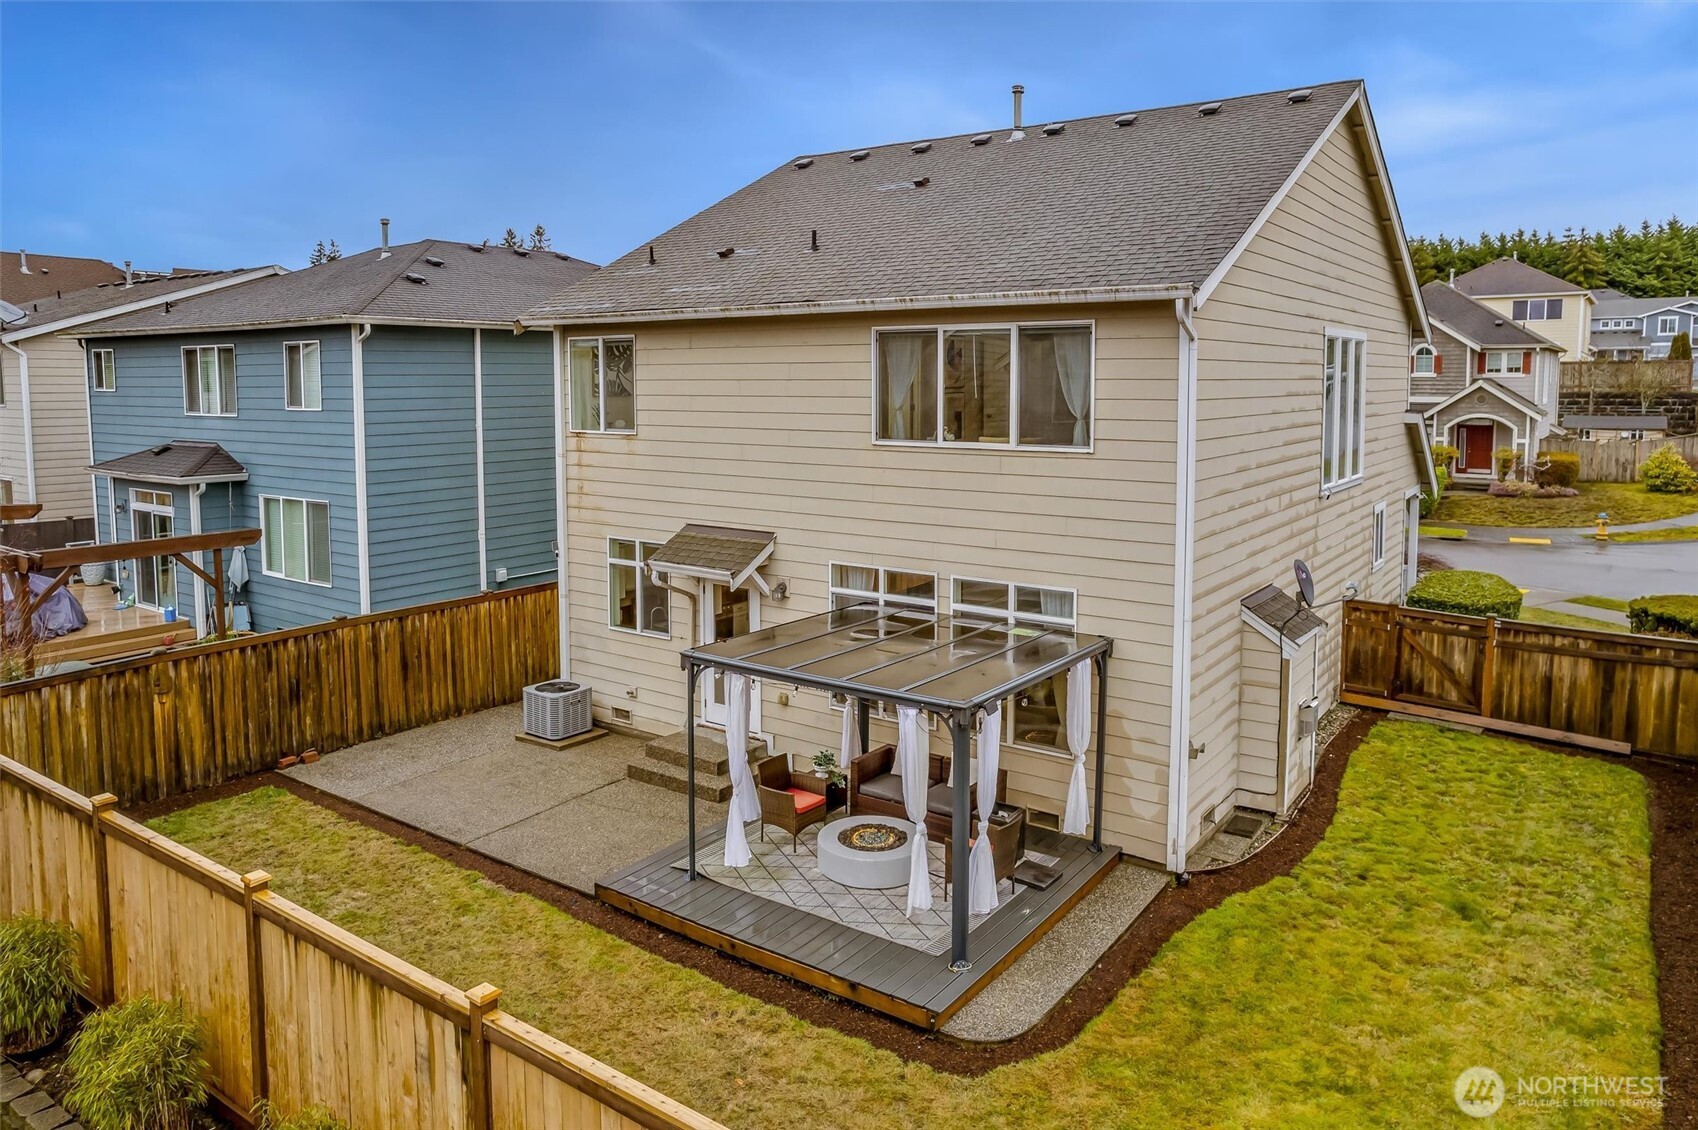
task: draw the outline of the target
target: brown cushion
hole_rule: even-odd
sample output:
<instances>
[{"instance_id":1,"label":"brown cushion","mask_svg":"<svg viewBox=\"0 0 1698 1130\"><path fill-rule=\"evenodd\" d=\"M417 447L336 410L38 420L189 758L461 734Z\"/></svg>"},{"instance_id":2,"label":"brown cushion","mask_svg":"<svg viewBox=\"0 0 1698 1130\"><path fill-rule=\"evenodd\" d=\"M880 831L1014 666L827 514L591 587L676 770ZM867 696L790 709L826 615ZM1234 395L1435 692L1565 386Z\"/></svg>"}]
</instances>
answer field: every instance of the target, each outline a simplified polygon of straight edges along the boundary
<instances>
[{"instance_id":1,"label":"brown cushion","mask_svg":"<svg viewBox=\"0 0 1698 1130\"><path fill-rule=\"evenodd\" d=\"M885 773L861 782L860 792L871 797L897 804L903 803L903 793L900 775L894 773Z\"/></svg>"}]
</instances>

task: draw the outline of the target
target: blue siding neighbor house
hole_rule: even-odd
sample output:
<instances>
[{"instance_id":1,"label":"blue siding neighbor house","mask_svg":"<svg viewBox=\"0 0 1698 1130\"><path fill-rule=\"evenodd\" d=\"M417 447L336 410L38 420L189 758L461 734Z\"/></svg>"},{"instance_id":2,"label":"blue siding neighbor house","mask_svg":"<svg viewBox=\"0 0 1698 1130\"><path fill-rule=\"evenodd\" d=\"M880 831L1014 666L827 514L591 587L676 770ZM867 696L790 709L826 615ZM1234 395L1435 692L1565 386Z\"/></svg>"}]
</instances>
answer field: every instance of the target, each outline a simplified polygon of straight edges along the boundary
<instances>
[{"instance_id":1,"label":"blue siding neighbor house","mask_svg":"<svg viewBox=\"0 0 1698 1130\"><path fill-rule=\"evenodd\" d=\"M89 394L98 537L104 543L240 528L261 528L262 541L244 555L248 580L233 597L252 629L272 630L531 583L555 575L554 359L550 332L515 332L518 315L596 268L561 254L432 240L354 254L322 265L90 325L85 332L90 357L107 350L98 386L91 365ZM157 558L119 562L125 595L206 626L212 595L192 573Z\"/></svg>"}]
</instances>

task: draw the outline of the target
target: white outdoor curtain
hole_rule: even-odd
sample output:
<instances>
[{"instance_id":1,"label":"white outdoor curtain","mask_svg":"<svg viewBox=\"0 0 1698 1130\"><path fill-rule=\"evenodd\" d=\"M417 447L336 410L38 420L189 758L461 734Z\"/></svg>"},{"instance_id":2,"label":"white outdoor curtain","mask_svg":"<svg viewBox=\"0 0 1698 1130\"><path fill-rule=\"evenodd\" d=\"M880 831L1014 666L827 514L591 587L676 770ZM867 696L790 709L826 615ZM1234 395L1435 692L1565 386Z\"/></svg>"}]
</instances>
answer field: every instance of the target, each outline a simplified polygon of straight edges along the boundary
<instances>
[{"instance_id":1,"label":"white outdoor curtain","mask_svg":"<svg viewBox=\"0 0 1698 1130\"><path fill-rule=\"evenodd\" d=\"M997 908L999 902L993 852L989 835L989 816L996 802L996 785L1001 734L1000 703L982 713L977 739L978 775L976 794L978 817L977 836L969 854L969 911L973 914L985 914Z\"/></svg>"},{"instance_id":2,"label":"white outdoor curtain","mask_svg":"<svg viewBox=\"0 0 1698 1130\"><path fill-rule=\"evenodd\" d=\"M1089 823L1089 808L1086 785L1085 754L1090 745L1092 713L1091 660L1083 659L1074 664L1067 674L1066 730L1068 746L1074 757L1074 764L1071 776L1062 827L1063 834L1083 836Z\"/></svg>"},{"instance_id":3,"label":"white outdoor curtain","mask_svg":"<svg viewBox=\"0 0 1698 1130\"><path fill-rule=\"evenodd\" d=\"M923 357L924 342L917 334L890 334L881 338L891 417L891 439L908 439L907 411L913 388L919 374Z\"/></svg>"},{"instance_id":4,"label":"white outdoor curtain","mask_svg":"<svg viewBox=\"0 0 1698 1130\"><path fill-rule=\"evenodd\" d=\"M926 824L929 749L918 709L906 706L898 706L898 740L896 756L902 787L905 814L914 827L906 912L928 909L933 905L930 877Z\"/></svg>"},{"instance_id":5,"label":"white outdoor curtain","mask_svg":"<svg viewBox=\"0 0 1698 1130\"><path fill-rule=\"evenodd\" d=\"M749 678L741 673L725 672L723 676L726 705L726 734L733 791L727 818L724 852L725 866L740 867L750 863L751 855L744 824L760 817L759 800L747 757L749 725Z\"/></svg>"},{"instance_id":6,"label":"white outdoor curtain","mask_svg":"<svg viewBox=\"0 0 1698 1130\"><path fill-rule=\"evenodd\" d=\"M1090 391L1089 387L1091 340L1090 332L1060 332L1052 336L1060 387L1067 407L1075 418L1073 445L1081 447L1088 443Z\"/></svg>"},{"instance_id":7,"label":"white outdoor curtain","mask_svg":"<svg viewBox=\"0 0 1698 1130\"><path fill-rule=\"evenodd\" d=\"M852 699L846 699L842 717L842 727L837 765L839 769L847 771L850 762L863 754L858 719L858 703Z\"/></svg>"}]
</instances>

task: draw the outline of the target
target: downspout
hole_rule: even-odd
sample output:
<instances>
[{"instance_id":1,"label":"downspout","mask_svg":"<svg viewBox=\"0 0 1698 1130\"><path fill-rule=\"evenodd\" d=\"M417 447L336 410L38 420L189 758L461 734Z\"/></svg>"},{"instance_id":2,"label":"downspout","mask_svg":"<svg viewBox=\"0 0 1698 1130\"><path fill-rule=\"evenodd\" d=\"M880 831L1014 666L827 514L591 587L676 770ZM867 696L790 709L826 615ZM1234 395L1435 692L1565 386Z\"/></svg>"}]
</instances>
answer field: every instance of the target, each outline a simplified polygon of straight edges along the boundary
<instances>
[{"instance_id":1,"label":"downspout","mask_svg":"<svg viewBox=\"0 0 1698 1130\"><path fill-rule=\"evenodd\" d=\"M193 574L193 586L196 632L196 639L206 638L208 627L206 614L205 582L198 574ZM207 484L203 482L195 485L191 491L189 502L190 528L191 534L196 535L202 533L201 499L207 488ZM204 569L204 554L197 550L194 555L195 564Z\"/></svg>"},{"instance_id":2,"label":"downspout","mask_svg":"<svg viewBox=\"0 0 1698 1130\"><path fill-rule=\"evenodd\" d=\"M477 591L482 592L488 589L487 537L483 403L483 384L481 328L474 328L474 414L476 459L478 578Z\"/></svg>"},{"instance_id":3,"label":"downspout","mask_svg":"<svg viewBox=\"0 0 1698 1130\"><path fill-rule=\"evenodd\" d=\"M556 325L553 329L552 357L555 435L556 545L557 612L559 628L559 670L561 679L571 679L568 542L568 500L566 475L568 434L565 417L565 401L563 393L563 337L561 328Z\"/></svg>"},{"instance_id":4,"label":"downspout","mask_svg":"<svg viewBox=\"0 0 1698 1130\"><path fill-rule=\"evenodd\" d=\"M357 548L359 585L360 613L364 616L372 611L369 553L368 498L366 465L367 459L363 368L363 344L372 332L372 323L364 323L352 327L351 381L352 385Z\"/></svg>"},{"instance_id":5,"label":"downspout","mask_svg":"<svg viewBox=\"0 0 1698 1130\"><path fill-rule=\"evenodd\" d=\"M24 437L23 441L25 460L26 482L28 493L27 502L37 502L35 459L33 436L33 417L30 388L28 357L24 350L9 341L5 346L16 355L19 361L20 393ZM85 382L88 375L85 368Z\"/></svg>"},{"instance_id":6,"label":"downspout","mask_svg":"<svg viewBox=\"0 0 1698 1130\"><path fill-rule=\"evenodd\" d=\"M1190 741L1195 492L1197 334L1191 316L1191 299L1183 298L1175 300L1178 340L1174 587L1174 610L1171 671L1170 752L1168 791L1168 867L1174 874L1186 875Z\"/></svg>"}]
</instances>

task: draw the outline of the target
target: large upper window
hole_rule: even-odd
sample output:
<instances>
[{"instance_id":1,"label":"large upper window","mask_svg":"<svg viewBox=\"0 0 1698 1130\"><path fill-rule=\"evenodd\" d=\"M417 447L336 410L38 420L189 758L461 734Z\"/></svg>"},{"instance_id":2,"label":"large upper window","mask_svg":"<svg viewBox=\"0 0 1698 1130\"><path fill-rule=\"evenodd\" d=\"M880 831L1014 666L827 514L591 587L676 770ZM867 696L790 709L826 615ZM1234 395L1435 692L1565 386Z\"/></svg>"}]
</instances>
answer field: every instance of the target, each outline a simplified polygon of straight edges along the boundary
<instances>
[{"instance_id":1,"label":"large upper window","mask_svg":"<svg viewBox=\"0 0 1698 1130\"><path fill-rule=\"evenodd\" d=\"M300 582L326 586L331 585L331 556L329 506L327 502L295 498L262 496L262 513L263 569L266 574Z\"/></svg>"},{"instance_id":2,"label":"large upper window","mask_svg":"<svg viewBox=\"0 0 1698 1130\"><path fill-rule=\"evenodd\" d=\"M832 563L830 567L829 583L830 605L833 610L860 604L915 608L930 612L936 609L937 579L935 574L865 565Z\"/></svg>"},{"instance_id":3,"label":"large upper window","mask_svg":"<svg viewBox=\"0 0 1698 1130\"><path fill-rule=\"evenodd\" d=\"M1521 375L1524 371L1524 356L1522 351L1489 351L1486 356L1486 373L1492 375Z\"/></svg>"},{"instance_id":4,"label":"large upper window","mask_svg":"<svg viewBox=\"0 0 1698 1130\"><path fill-rule=\"evenodd\" d=\"M959 618L983 617L1034 629L1076 626L1076 595L1071 590L971 578L952 577L952 613ZM1027 688L1004 703L1004 741L1050 752L1068 754L1065 727L1067 692L1067 674L1064 670L1039 684Z\"/></svg>"},{"instance_id":5,"label":"large upper window","mask_svg":"<svg viewBox=\"0 0 1698 1130\"><path fill-rule=\"evenodd\" d=\"M1522 299L1514 300L1512 306L1512 318L1517 321L1542 320L1559 320L1563 314L1564 300L1559 298L1548 299Z\"/></svg>"},{"instance_id":6,"label":"large upper window","mask_svg":"<svg viewBox=\"0 0 1698 1130\"><path fill-rule=\"evenodd\" d=\"M669 590L655 581L647 565L650 556L660 548L660 544L611 537L608 541L609 625L615 628L670 638L670 617Z\"/></svg>"},{"instance_id":7,"label":"large upper window","mask_svg":"<svg viewBox=\"0 0 1698 1130\"><path fill-rule=\"evenodd\" d=\"M1007 326L878 330L875 341L875 435L879 441L894 442L1084 449L1091 446L1094 354L1092 329L1088 326L1013 325Z\"/></svg>"},{"instance_id":8,"label":"large upper window","mask_svg":"<svg viewBox=\"0 0 1698 1130\"><path fill-rule=\"evenodd\" d=\"M634 404L634 338L570 338L566 344L570 405L570 427L573 431L630 433L635 431Z\"/></svg>"},{"instance_id":9,"label":"large upper window","mask_svg":"<svg viewBox=\"0 0 1698 1130\"><path fill-rule=\"evenodd\" d=\"M320 347L317 341L284 343L286 378L285 409L317 411L322 409L322 384L320 364Z\"/></svg>"},{"instance_id":10,"label":"large upper window","mask_svg":"<svg viewBox=\"0 0 1698 1130\"><path fill-rule=\"evenodd\" d=\"M1348 331L1328 331L1326 336L1323 374L1322 489L1331 489L1359 480L1363 475L1363 438L1365 423L1366 375L1365 336Z\"/></svg>"},{"instance_id":11,"label":"large upper window","mask_svg":"<svg viewBox=\"0 0 1698 1130\"><path fill-rule=\"evenodd\" d=\"M1678 317L1673 315L1662 315L1658 317L1657 336L1672 336L1678 332Z\"/></svg>"},{"instance_id":12,"label":"large upper window","mask_svg":"<svg viewBox=\"0 0 1698 1130\"><path fill-rule=\"evenodd\" d=\"M235 415L237 410L236 393L236 362L234 346L202 346L182 349L185 414L216 415Z\"/></svg>"},{"instance_id":13,"label":"large upper window","mask_svg":"<svg viewBox=\"0 0 1698 1130\"><path fill-rule=\"evenodd\" d=\"M115 357L113 349L94 349L90 351L93 387L95 391L112 391L116 388L115 365Z\"/></svg>"}]
</instances>

